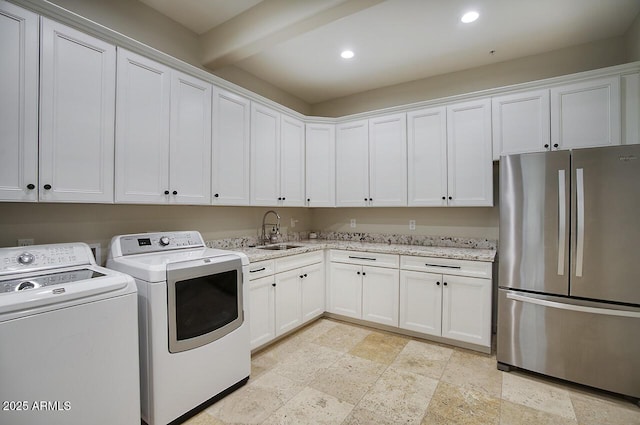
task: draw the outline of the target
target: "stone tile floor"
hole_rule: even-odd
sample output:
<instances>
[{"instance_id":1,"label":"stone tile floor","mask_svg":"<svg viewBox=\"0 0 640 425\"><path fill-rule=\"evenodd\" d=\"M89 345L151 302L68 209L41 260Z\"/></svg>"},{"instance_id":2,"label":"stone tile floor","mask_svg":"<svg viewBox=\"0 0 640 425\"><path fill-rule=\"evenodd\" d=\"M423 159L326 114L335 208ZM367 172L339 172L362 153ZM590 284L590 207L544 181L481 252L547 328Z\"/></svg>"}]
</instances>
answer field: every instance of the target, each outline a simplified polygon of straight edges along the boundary
<instances>
[{"instance_id":1,"label":"stone tile floor","mask_svg":"<svg viewBox=\"0 0 640 425\"><path fill-rule=\"evenodd\" d=\"M522 372L503 373L497 370L495 357L453 347L397 335L328 319L321 319L253 356L251 378L248 384L186 421L183 425L292 424L393 425L397 424L438 425L444 424L557 425L571 424L598 425L623 425L640 424L640 409L630 401L601 392Z\"/></svg>"}]
</instances>

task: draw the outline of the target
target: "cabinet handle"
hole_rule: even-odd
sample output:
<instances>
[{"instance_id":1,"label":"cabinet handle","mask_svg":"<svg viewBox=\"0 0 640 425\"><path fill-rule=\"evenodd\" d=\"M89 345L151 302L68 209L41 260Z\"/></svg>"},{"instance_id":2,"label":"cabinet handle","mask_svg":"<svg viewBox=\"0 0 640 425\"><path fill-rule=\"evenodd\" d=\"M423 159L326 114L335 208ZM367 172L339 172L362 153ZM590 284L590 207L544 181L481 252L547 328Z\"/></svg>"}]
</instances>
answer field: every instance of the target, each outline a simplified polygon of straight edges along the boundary
<instances>
[{"instance_id":1,"label":"cabinet handle","mask_svg":"<svg viewBox=\"0 0 640 425\"><path fill-rule=\"evenodd\" d=\"M164 193L165 195L169 195L170 192L167 190L165 190Z\"/></svg>"},{"instance_id":2,"label":"cabinet handle","mask_svg":"<svg viewBox=\"0 0 640 425\"><path fill-rule=\"evenodd\" d=\"M449 196L448 199L451 200L452 200L452 196Z\"/></svg>"},{"instance_id":3,"label":"cabinet handle","mask_svg":"<svg viewBox=\"0 0 640 425\"><path fill-rule=\"evenodd\" d=\"M299 278L302 278L300 279L304 278L304 275L299 275Z\"/></svg>"},{"instance_id":4,"label":"cabinet handle","mask_svg":"<svg viewBox=\"0 0 640 425\"><path fill-rule=\"evenodd\" d=\"M281 201L282 199L282 197L278 197L278 201Z\"/></svg>"},{"instance_id":5,"label":"cabinet handle","mask_svg":"<svg viewBox=\"0 0 640 425\"><path fill-rule=\"evenodd\" d=\"M444 265L440 265L434 264L425 263L425 266L430 267L448 268L451 269L461 269L461 266Z\"/></svg>"},{"instance_id":6,"label":"cabinet handle","mask_svg":"<svg viewBox=\"0 0 640 425\"><path fill-rule=\"evenodd\" d=\"M554 144L553 145L554 148L558 148L560 146L556 143Z\"/></svg>"},{"instance_id":7,"label":"cabinet handle","mask_svg":"<svg viewBox=\"0 0 640 425\"><path fill-rule=\"evenodd\" d=\"M362 272L362 275L364 276L367 274L364 272Z\"/></svg>"},{"instance_id":8,"label":"cabinet handle","mask_svg":"<svg viewBox=\"0 0 640 425\"><path fill-rule=\"evenodd\" d=\"M364 198L365 203L368 199L369 198Z\"/></svg>"},{"instance_id":9,"label":"cabinet handle","mask_svg":"<svg viewBox=\"0 0 640 425\"><path fill-rule=\"evenodd\" d=\"M447 282L443 282L443 285L446 286L448 285Z\"/></svg>"},{"instance_id":10,"label":"cabinet handle","mask_svg":"<svg viewBox=\"0 0 640 425\"><path fill-rule=\"evenodd\" d=\"M276 283L272 283L272 286L275 287L276 287Z\"/></svg>"},{"instance_id":11,"label":"cabinet handle","mask_svg":"<svg viewBox=\"0 0 640 425\"><path fill-rule=\"evenodd\" d=\"M49 184L46 184L43 186L45 190L49 190L53 187Z\"/></svg>"},{"instance_id":12,"label":"cabinet handle","mask_svg":"<svg viewBox=\"0 0 640 425\"><path fill-rule=\"evenodd\" d=\"M373 201L373 199L371 198L369 198L369 201Z\"/></svg>"},{"instance_id":13,"label":"cabinet handle","mask_svg":"<svg viewBox=\"0 0 640 425\"><path fill-rule=\"evenodd\" d=\"M360 275L362 273L359 271L358 270L357 275Z\"/></svg>"},{"instance_id":14,"label":"cabinet handle","mask_svg":"<svg viewBox=\"0 0 640 425\"><path fill-rule=\"evenodd\" d=\"M252 270L248 271L251 273L253 273L258 272L266 270L266 267L263 267L258 269Z\"/></svg>"},{"instance_id":15,"label":"cabinet handle","mask_svg":"<svg viewBox=\"0 0 640 425\"><path fill-rule=\"evenodd\" d=\"M549 144L545 144L544 147L545 148L549 148Z\"/></svg>"},{"instance_id":16,"label":"cabinet handle","mask_svg":"<svg viewBox=\"0 0 640 425\"><path fill-rule=\"evenodd\" d=\"M35 189L35 185L33 184L28 184L27 187L27 189L31 190Z\"/></svg>"},{"instance_id":17,"label":"cabinet handle","mask_svg":"<svg viewBox=\"0 0 640 425\"><path fill-rule=\"evenodd\" d=\"M349 259L356 259L363 260L376 261L376 258L361 257L357 256L348 256Z\"/></svg>"},{"instance_id":18,"label":"cabinet handle","mask_svg":"<svg viewBox=\"0 0 640 425\"><path fill-rule=\"evenodd\" d=\"M178 193L175 189L172 193L173 195L177 195Z\"/></svg>"},{"instance_id":19,"label":"cabinet handle","mask_svg":"<svg viewBox=\"0 0 640 425\"><path fill-rule=\"evenodd\" d=\"M438 282L437 280L436 285L439 286L440 284L439 280Z\"/></svg>"},{"instance_id":20,"label":"cabinet handle","mask_svg":"<svg viewBox=\"0 0 640 425\"><path fill-rule=\"evenodd\" d=\"M285 200L287 199L284 197L282 197L283 202Z\"/></svg>"},{"instance_id":21,"label":"cabinet handle","mask_svg":"<svg viewBox=\"0 0 640 425\"><path fill-rule=\"evenodd\" d=\"M310 202L310 198L307 198L307 202Z\"/></svg>"},{"instance_id":22,"label":"cabinet handle","mask_svg":"<svg viewBox=\"0 0 640 425\"><path fill-rule=\"evenodd\" d=\"M304 276L305 277L309 276L305 273Z\"/></svg>"},{"instance_id":23,"label":"cabinet handle","mask_svg":"<svg viewBox=\"0 0 640 425\"><path fill-rule=\"evenodd\" d=\"M219 197L219 195L217 192L215 195L214 193L214 197L217 197L215 198Z\"/></svg>"}]
</instances>

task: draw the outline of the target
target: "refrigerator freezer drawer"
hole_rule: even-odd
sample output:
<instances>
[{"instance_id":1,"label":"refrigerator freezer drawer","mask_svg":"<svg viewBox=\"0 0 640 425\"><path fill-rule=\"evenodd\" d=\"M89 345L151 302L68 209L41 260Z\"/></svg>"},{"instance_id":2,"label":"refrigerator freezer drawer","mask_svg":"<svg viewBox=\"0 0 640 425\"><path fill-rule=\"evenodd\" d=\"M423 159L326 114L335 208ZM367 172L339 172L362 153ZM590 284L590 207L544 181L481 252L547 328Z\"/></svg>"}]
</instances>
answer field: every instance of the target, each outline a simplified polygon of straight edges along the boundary
<instances>
[{"instance_id":1,"label":"refrigerator freezer drawer","mask_svg":"<svg viewBox=\"0 0 640 425\"><path fill-rule=\"evenodd\" d=\"M497 360L501 363L590 386L634 397L640 398L640 308L625 307L593 302L583 302L559 297L529 294L516 291L500 289L498 300Z\"/></svg>"}]
</instances>

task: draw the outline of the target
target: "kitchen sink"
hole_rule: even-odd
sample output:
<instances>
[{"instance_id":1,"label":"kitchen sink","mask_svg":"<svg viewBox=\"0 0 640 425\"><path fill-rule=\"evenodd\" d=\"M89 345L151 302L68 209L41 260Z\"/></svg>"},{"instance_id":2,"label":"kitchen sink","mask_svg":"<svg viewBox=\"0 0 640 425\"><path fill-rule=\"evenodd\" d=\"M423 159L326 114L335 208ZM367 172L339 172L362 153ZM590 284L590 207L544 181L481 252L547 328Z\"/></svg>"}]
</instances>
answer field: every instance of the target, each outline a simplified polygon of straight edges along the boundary
<instances>
[{"instance_id":1,"label":"kitchen sink","mask_svg":"<svg viewBox=\"0 0 640 425\"><path fill-rule=\"evenodd\" d=\"M277 244L275 245L258 246L257 248L259 249L270 250L285 250L302 247L301 245L283 244Z\"/></svg>"}]
</instances>

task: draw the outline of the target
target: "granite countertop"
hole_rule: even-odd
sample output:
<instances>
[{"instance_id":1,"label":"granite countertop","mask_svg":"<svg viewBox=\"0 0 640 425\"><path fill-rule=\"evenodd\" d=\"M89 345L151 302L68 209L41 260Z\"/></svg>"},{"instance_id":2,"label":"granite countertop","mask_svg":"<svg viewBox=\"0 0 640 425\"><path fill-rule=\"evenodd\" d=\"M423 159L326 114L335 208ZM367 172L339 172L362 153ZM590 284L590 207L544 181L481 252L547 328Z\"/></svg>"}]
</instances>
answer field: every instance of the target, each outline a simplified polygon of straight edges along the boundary
<instances>
[{"instance_id":1,"label":"granite countertop","mask_svg":"<svg viewBox=\"0 0 640 425\"><path fill-rule=\"evenodd\" d=\"M420 256L489 262L494 262L496 254L496 249L426 246L402 244L396 244L334 240L303 240L287 243L293 245L299 245L299 247L286 250L266 250L255 247L249 247L231 248L244 253L249 257L250 262L257 262L326 249L337 249L378 253Z\"/></svg>"}]
</instances>

